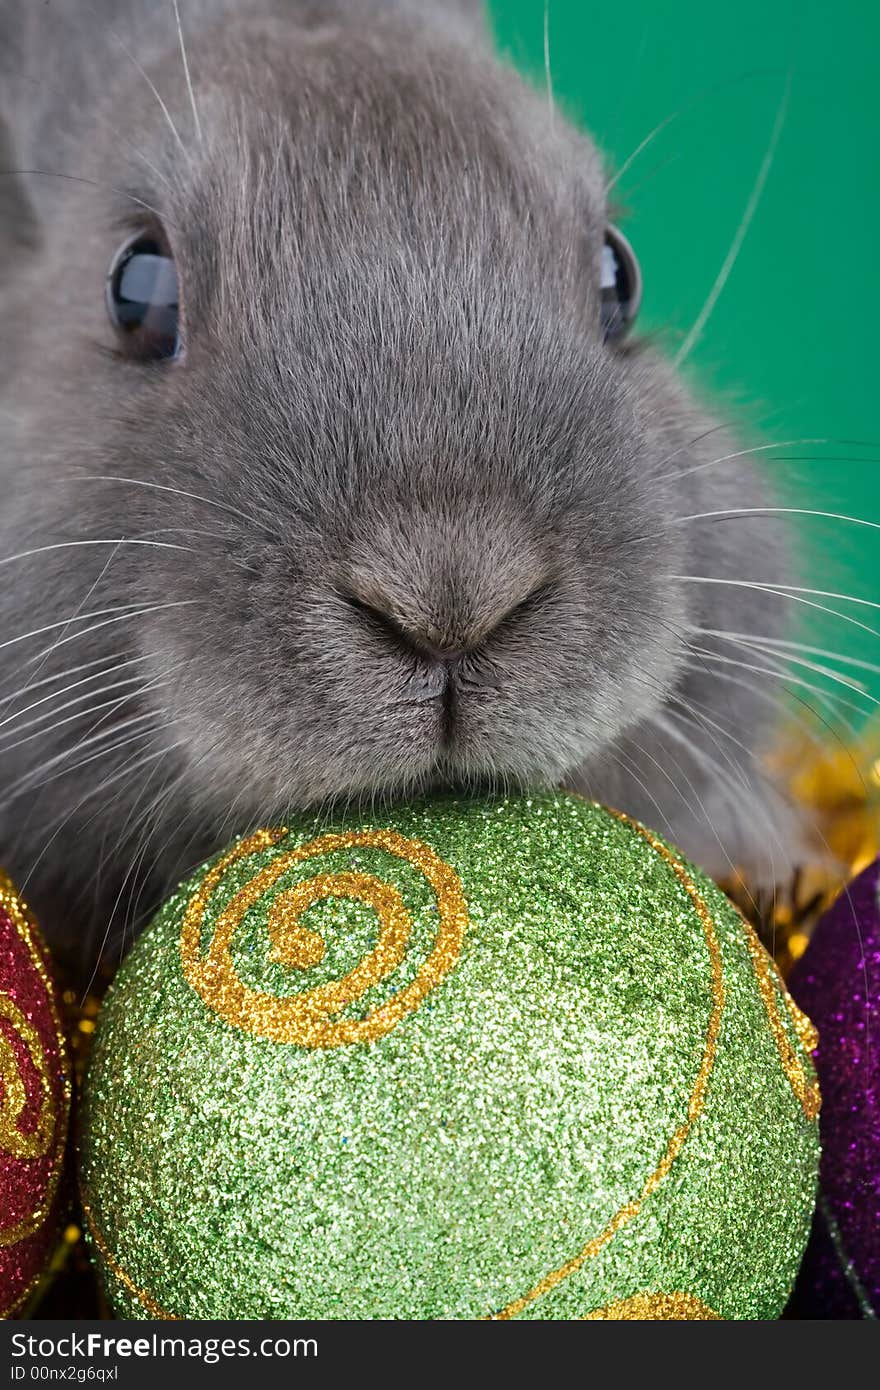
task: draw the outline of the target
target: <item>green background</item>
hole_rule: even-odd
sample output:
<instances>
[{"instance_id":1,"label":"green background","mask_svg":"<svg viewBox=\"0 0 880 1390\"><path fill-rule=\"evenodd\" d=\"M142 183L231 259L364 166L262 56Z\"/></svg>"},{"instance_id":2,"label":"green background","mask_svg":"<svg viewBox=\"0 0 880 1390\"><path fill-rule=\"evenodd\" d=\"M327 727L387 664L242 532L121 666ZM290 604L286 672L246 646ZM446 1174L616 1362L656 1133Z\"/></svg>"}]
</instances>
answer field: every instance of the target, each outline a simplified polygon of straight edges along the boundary
<instances>
[{"instance_id":1,"label":"green background","mask_svg":"<svg viewBox=\"0 0 880 1390\"><path fill-rule=\"evenodd\" d=\"M784 504L840 512L880 523L875 336L880 289L875 250L880 204L877 149L880 102L880 7L875 0L740 0L735 6L706 4L704 0L629 0L616 6L587 0L549 0L551 76L558 106L591 131L615 171L657 124L673 118L633 162L616 189L645 277L642 326L659 332L674 353L698 315L728 253L767 149L789 74L791 86L787 115L761 201L730 277L686 369L704 392L715 393L744 423L748 443L823 438L828 444L781 448L764 456L764 466L784 489ZM802 584L880 602L880 531L834 522L801 519ZM491 7L499 45L540 84L545 83L545 0L493 0ZM868 662L880 663L880 641L855 626L797 604L804 639ZM868 607L814 598L878 629L880 616ZM843 667L861 676L880 697L880 675Z\"/></svg>"}]
</instances>

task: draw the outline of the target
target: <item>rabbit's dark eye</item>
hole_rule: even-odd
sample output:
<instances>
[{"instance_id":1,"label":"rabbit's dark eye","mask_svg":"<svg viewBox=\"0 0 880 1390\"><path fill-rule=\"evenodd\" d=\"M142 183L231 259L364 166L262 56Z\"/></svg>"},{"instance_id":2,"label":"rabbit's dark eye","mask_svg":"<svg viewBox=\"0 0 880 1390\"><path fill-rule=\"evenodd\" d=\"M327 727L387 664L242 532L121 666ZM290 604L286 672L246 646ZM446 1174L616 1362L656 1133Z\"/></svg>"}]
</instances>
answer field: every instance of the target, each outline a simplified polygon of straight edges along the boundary
<instances>
[{"instance_id":1,"label":"rabbit's dark eye","mask_svg":"<svg viewBox=\"0 0 880 1390\"><path fill-rule=\"evenodd\" d=\"M174 261L168 248L154 235L140 232L127 241L116 254L108 274L106 298L110 319L120 338L126 354L143 361L158 361L176 358L180 354L178 278Z\"/></svg>"},{"instance_id":2,"label":"rabbit's dark eye","mask_svg":"<svg viewBox=\"0 0 880 1390\"><path fill-rule=\"evenodd\" d=\"M636 317L641 300L642 286L641 272L634 252L628 240L616 227L609 225L606 230L601 263L601 312L603 332L606 342L616 342L627 332Z\"/></svg>"}]
</instances>

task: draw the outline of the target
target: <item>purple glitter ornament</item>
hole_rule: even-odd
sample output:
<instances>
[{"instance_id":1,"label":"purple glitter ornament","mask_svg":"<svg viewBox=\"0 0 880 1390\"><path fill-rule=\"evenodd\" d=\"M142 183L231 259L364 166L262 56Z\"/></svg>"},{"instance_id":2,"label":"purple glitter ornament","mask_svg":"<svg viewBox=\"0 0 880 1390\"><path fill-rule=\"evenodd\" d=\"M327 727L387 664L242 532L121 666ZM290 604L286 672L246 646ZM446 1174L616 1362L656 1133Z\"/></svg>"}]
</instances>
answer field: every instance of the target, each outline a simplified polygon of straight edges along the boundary
<instances>
[{"instance_id":1,"label":"purple glitter ornament","mask_svg":"<svg viewBox=\"0 0 880 1390\"><path fill-rule=\"evenodd\" d=\"M789 1312L799 1318L875 1318L880 1316L880 858L851 884L818 923L808 949L788 982L793 997L818 1028L820 1042L815 1057L822 1092L820 1196L811 1237Z\"/></svg>"}]
</instances>

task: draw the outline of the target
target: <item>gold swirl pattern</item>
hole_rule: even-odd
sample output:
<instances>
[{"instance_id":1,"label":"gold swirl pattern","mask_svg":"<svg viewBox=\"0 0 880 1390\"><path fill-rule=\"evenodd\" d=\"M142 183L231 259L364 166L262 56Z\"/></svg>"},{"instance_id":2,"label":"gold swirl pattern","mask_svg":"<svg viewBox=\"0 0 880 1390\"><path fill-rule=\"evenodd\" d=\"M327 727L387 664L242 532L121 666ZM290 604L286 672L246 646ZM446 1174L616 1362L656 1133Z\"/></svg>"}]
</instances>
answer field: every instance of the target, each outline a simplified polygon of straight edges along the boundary
<instances>
[{"instance_id":1,"label":"gold swirl pattern","mask_svg":"<svg viewBox=\"0 0 880 1390\"><path fill-rule=\"evenodd\" d=\"M725 992L720 945L711 912L686 868L665 844L639 823L622 813L606 808L618 820L644 839L669 865L690 898L703 929L710 962L712 1005L701 1061L688 1104L686 1119L679 1125L670 1139L659 1163L646 1180L639 1194L618 1210L601 1232L591 1239L577 1254L545 1276L526 1293L489 1318L496 1320L508 1320L517 1316L532 1303L548 1293L598 1255L620 1229L636 1218L645 1202L666 1178L704 1107L709 1080L715 1060L725 1001Z\"/></svg>"},{"instance_id":2,"label":"gold swirl pattern","mask_svg":"<svg viewBox=\"0 0 880 1390\"><path fill-rule=\"evenodd\" d=\"M719 1316L696 1296L679 1292L668 1294L656 1292L638 1294L623 1300L617 1300L586 1315L583 1320L721 1320Z\"/></svg>"},{"instance_id":3,"label":"gold swirl pattern","mask_svg":"<svg viewBox=\"0 0 880 1390\"><path fill-rule=\"evenodd\" d=\"M249 856L278 844L288 832L284 828L258 831L222 857L206 875L185 908L180 939L180 957L186 979L208 1007L232 1026L274 1042L312 1048L326 1048L376 1041L416 1009L458 961L469 917L459 875L427 845L387 829L325 834L300 847L280 855L241 888L217 918L206 956L202 954L202 926L209 901L230 867ZM246 913L294 866L315 857L355 848L379 849L409 863L423 874L434 892L439 919L434 946L412 981L360 1019L338 1017L375 985L389 978L405 958L413 921L397 888L363 872L322 873L279 895L269 911L270 959L292 969L306 969L323 959L324 943L318 934L302 926L300 916L313 903L332 897L364 902L376 912L381 926L375 947L349 974L296 995L278 997L251 988L238 979L231 953L233 938Z\"/></svg>"},{"instance_id":4,"label":"gold swirl pattern","mask_svg":"<svg viewBox=\"0 0 880 1390\"><path fill-rule=\"evenodd\" d=\"M178 1315L165 1311L147 1291L139 1287L114 1256L98 1226L91 1205L82 1189L80 1195L82 1212L89 1235L113 1276L128 1292L155 1320L181 1320Z\"/></svg>"},{"instance_id":5,"label":"gold swirl pattern","mask_svg":"<svg viewBox=\"0 0 880 1390\"><path fill-rule=\"evenodd\" d=\"M260 831L221 859L205 878L186 909L180 946L186 976L208 1005L234 1025L278 1041L310 1046L331 1046L380 1037L414 1009L458 959L468 914L457 874L427 846L387 830L325 835L277 860L242 889L218 919L207 957L200 954L201 927L206 905L231 863L278 843L287 831ZM387 977L403 957L411 925L397 890L365 874L319 875L278 896L270 911L271 959L297 970L311 967L323 957L323 940L300 924L299 917L310 904L330 896L357 898L376 908L382 926L375 950L345 979L292 999L280 999L249 990L236 979L228 953L232 937L245 912L290 865L316 855L358 846L381 847L420 868L434 889L441 918L437 941L417 978L406 989L362 1020L333 1022L327 1016L352 1000L347 991ZM482 1320L510 1320L571 1276L605 1248L618 1231L636 1218L645 1202L668 1175L704 1108L726 1001L720 945L712 914L687 868L659 838L621 812L609 812L637 834L668 864L690 899L703 930L710 966L711 1007L699 1066L684 1118L667 1142L662 1157L641 1188L576 1255L545 1276L525 1294ZM792 1048L777 1007L773 964L748 923L744 922L759 989L788 1080L810 1119L818 1113L818 1088L810 1082ZM649 1292L614 1301L585 1315L583 1320L723 1320L694 1294ZM112 1254L83 1195L83 1208L88 1228L111 1273L154 1318L176 1320L134 1282ZM776 979L798 1037L807 1052L817 1045L816 1031Z\"/></svg>"},{"instance_id":6,"label":"gold swirl pattern","mask_svg":"<svg viewBox=\"0 0 880 1390\"><path fill-rule=\"evenodd\" d=\"M781 994L795 1032L805 1052L812 1053L818 1046L818 1033L815 1027L790 996L772 959L749 922L740 914L759 990L784 1073L807 1119L812 1120L818 1116L821 1106L821 1096L818 1081L809 1077L801 1059L792 1045L778 1008L777 993Z\"/></svg>"},{"instance_id":7,"label":"gold swirl pattern","mask_svg":"<svg viewBox=\"0 0 880 1390\"><path fill-rule=\"evenodd\" d=\"M657 1168L650 1174L638 1196L620 1209L597 1236L587 1243L578 1254L539 1281L530 1291L491 1317L510 1320L574 1273L604 1248L619 1230L637 1216L644 1203L668 1175L703 1107L716 1054L725 1001L725 994L720 947L711 912L683 863L658 837L624 814L607 808L614 817L641 836L668 864L689 896L702 925L709 953L711 973L712 1007L701 1063L688 1106L687 1118L675 1131ZM786 1076L808 1119L816 1118L820 1103L818 1084L810 1082L789 1041L777 1007L773 978L776 968L749 924L743 920L760 992ZM806 1051L814 1050L818 1040L815 1028L794 1004L777 974L778 984L790 1013L795 1030Z\"/></svg>"},{"instance_id":8,"label":"gold swirl pattern","mask_svg":"<svg viewBox=\"0 0 880 1390\"><path fill-rule=\"evenodd\" d=\"M66 1142L71 1093L71 1086L63 1026L55 1002L54 987L47 970L36 924L26 906L18 896L10 880L0 870L0 908L12 923L44 988L57 1045L61 1073L59 1103L45 1107L54 1124L54 1143L51 1147L51 1164L42 1198L33 1211L13 1226L0 1229L0 1247L16 1244L36 1232L49 1216L61 1176L63 1154ZM45 1074L45 1055L40 1044L43 1067L41 1074ZM0 1309L0 1316L8 1316L8 1312ZM48 1146L42 1156L49 1152Z\"/></svg>"},{"instance_id":9,"label":"gold swirl pattern","mask_svg":"<svg viewBox=\"0 0 880 1390\"><path fill-rule=\"evenodd\" d=\"M17 1159L33 1159L42 1157L50 1147L55 1124L51 1084L42 1041L34 1027L8 994L0 990L0 1020L10 1024L14 1035L25 1050L39 1082L40 1091L37 1123L31 1131L21 1129L21 1122L29 1107L25 1080L16 1047L5 1030L0 1025L0 1077L2 1081L2 1096L0 1100L0 1149Z\"/></svg>"}]
</instances>

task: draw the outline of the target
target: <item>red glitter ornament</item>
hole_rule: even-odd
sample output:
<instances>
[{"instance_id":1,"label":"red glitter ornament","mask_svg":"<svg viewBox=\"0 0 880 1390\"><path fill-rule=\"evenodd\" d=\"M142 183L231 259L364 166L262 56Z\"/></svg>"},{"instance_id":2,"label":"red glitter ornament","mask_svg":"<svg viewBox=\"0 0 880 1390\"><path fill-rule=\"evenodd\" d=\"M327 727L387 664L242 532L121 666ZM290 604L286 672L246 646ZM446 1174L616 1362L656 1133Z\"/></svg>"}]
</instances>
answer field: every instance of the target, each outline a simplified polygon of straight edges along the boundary
<instances>
[{"instance_id":1,"label":"red glitter ornament","mask_svg":"<svg viewBox=\"0 0 880 1390\"><path fill-rule=\"evenodd\" d=\"M57 999L48 968L48 957L33 919L4 874L0 873L0 1317L13 1317L22 1310L41 1278L57 1236L60 1182L67 1140L71 1087L68 1057Z\"/></svg>"}]
</instances>

